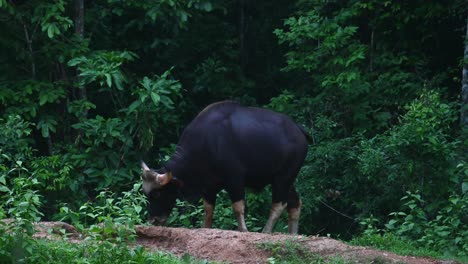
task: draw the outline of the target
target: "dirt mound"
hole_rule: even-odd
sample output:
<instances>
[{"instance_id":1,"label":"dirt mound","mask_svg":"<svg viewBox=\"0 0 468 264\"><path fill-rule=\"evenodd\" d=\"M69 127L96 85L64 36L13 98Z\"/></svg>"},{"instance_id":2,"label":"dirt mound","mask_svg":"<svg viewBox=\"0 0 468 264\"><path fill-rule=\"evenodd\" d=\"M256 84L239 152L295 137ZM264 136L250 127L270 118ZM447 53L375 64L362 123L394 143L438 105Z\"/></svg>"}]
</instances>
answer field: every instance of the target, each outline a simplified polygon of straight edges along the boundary
<instances>
[{"instance_id":1,"label":"dirt mound","mask_svg":"<svg viewBox=\"0 0 468 264\"><path fill-rule=\"evenodd\" d=\"M268 234L211 229L195 229L173 228L154 226L136 226L137 239L136 243L145 247L150 250L170 252L178 256L188 254L197 258L214 261L234 263L266 263L271 254L258 246L264 243L285 243L292 240L311 252L325 257L338 256L361 263L409 263L416 264L457 263L450 261L445 261L396 255L392 253L361 247L347 245L339 241L323 237L309 236L295 236L283 234ZM36 225L39 232L34 236L40 238L52 238L54 234L61 234L63 229L69 234L72 242L79 242L79 234L73 226L60 222L41 222Z\"/></svg>"}]
</instances>

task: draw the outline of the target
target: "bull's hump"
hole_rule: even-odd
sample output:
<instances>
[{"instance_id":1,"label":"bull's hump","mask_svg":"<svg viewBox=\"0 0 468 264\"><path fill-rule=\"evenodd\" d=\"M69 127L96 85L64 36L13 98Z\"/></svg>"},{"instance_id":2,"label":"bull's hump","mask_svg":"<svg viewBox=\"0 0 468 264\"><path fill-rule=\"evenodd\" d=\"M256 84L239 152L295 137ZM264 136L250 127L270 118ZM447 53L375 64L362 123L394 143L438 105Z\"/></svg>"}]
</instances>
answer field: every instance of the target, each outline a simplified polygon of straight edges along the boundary
<instances>
[{"instance_id":1,"label":"bull's hump","mask_svg":"<svg viewBox=\"0 0 468 264\"><path fill-rule=\"evenodd\" d=\"M226 100L224 101L216 102L209 105L204 108L199 114L200 115L216 108L217 108L225 106L240 106L240 104L234 101L230 100Z\"/></svg>"}]
</instances>

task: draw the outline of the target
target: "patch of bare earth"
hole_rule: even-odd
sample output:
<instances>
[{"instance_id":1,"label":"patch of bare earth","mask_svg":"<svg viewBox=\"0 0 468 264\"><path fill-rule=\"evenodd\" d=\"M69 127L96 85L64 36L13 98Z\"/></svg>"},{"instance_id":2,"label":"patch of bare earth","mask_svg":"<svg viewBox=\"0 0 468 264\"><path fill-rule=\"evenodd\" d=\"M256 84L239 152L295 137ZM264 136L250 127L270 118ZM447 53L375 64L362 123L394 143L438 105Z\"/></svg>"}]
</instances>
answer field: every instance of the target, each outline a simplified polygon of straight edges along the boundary
<instances>
[{"instance_id":1,"label":"patch of bare earth","mask_svg":"<svg viewBox=\"0 0 468 264\"><path fill-rule=\"evenodd\" d=\"M259 245L266 242L281 243L288 241L294 241L314 253L326 258L337 256L359 263L370 263L374 262L424 264L434 264L439 263L443 264L456 263L452 261L444 261L418 257L400 256L393 253L356 246L350 246L336 240L323 237L280 234L269 234L212 229L196 229L174 228L155 226L136 226L137 243L152 251L161 251L170 252L175 255L180 256L187 254L199 259L206 259L212 261L235 263L266 263L270 256L269 252L259 248ZM71 242L79 242L80 236L73 226L60 222L41 222L36 225L39 232L34 236L40 238L51 238L65 230L71 237Z\"/></svg>"}]
</instances>

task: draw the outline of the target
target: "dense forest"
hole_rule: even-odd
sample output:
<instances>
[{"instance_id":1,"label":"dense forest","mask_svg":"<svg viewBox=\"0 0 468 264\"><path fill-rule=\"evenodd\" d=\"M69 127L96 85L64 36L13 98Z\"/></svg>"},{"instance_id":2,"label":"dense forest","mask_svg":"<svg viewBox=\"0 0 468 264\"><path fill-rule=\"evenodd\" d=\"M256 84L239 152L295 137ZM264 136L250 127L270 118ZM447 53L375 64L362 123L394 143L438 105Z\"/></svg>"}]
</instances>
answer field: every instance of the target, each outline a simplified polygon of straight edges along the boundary
<instances>
[{"instance_id":1,"label":"dense forest","mask_svg":"<svg viewBox=\"0 0 468 264\"><path fill-rule=\"evenodd\" d=\"M137 1L103 0L88 1L80 0L30 1L0 0L0 219L61 220L87 226L106 220L139 223L145 222L145 199L139 190L141 177L140 158L155 168L170 156L185 126L209 103L228 99L285 113L306 129L312 138L305 164L295 182L303 203L299 233L327 235L346 240L358 237L390 235L450 255L468 255L468 74L468 6L464 0L447 1L309 0L286 1L210 0L145 0ZM258 232L266 221L271 200L270 189L259 193L247 192L247 220L249 230ZM172 226L200 227L203 216L202 205L179 201L168 224ZM227 194L221 192L214 222L215 228L236 229ZM287 218L285 214L275 229L279 232L287 231Z\"/></svg>"}]
</instances>

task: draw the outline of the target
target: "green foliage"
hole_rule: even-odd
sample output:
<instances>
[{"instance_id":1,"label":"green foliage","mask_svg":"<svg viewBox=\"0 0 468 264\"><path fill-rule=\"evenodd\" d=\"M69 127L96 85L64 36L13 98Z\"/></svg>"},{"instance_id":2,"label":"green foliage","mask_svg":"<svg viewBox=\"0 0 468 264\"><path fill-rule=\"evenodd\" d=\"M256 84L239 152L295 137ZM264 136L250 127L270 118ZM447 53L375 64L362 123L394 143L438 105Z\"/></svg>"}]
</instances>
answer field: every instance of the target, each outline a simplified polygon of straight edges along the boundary
<instances>
[{"instance_id":1,"label":"green foliage","mask_svg":"<svg viewBox=\"0 0 468 264\"><path fill-rule=\"evenodd\" d=\"M322 87L329 87L333 85L337 85L341 88L351 88L350 84L357 78L359 73L353 67L365 58L365 46L354 40L353 37L356 34L358 27L350 25L344 26L348 19L357 14L354 7L350 9L344 9L334 17L330 19L322 16L315 10L311 10L304 14L298 17L292 17L285 20L284 25L289 28L287 31L280 29L274 30L281 44L288 43L293 50L286 53L287 65L283 70L304 70L307 72L313 72L318 70L327 72L333 68L339 75L334 78L326 77L322 83ZM304 43L316 44L310 45L304 49ZM325 66L322 62L326 61Z\"/></svg>"},{"instance_id":2,"label":"green foliage","mask_svg":"<svg viewBox=\"0 0 468 264\"><path fill-rule=\"evenodd\" d=\"M32 22L40 23L42 32L47 32L47 36L52 39L63 33L65 31L72 27L73 21L69 18L64 15L65 11L66 1L60 0L53 3L49 3L41 5L35 9L35 13Z\"/></svg>"},{"instance_id":3,"label":"green foliage","mask_svg":"<svg viewBox=\"0 0 468 264\"><path fill-rule=\"evenodd\" d=\"M0 190L3 192L1 204L3 208L2 210L6 212L6 217L10 217L16 220L15 226L18 228L17 232L24 232L31 236L34 232L32 224L33 221L39 221L42 213L38 210L41 204L40 196L34 189L39 183L33 175L29 175L29 171L23 167L21 161L17 161L14 167L6 171L1 170L0 180L1 186ZM11 183L7 183L7 179L12 179Z\"/></svg>"},{"instance_id":4,"label":"green foliage","mask_svg":"<svg viewBox=\"0 0 468 264\"><path fill-rule=\"evenodd\" d=\"M61 83L53 83L29 80L25 81L21 81L5 85L0 93L0 100L4 105L8 107L3 116L8 116L14 114L29 118L35 118L42 112L45 106L58 103L65 97L65 89Z\"/></svg>"},{"instance_id":5,"label":"green foliage","mask_svg":"<svg viewBox=\"0 0 468 264\"><path fill-rule=\"evenodd\" d=\"M100 85L97 87L108 88L116 87L119 90L123 90L126 80L123 73L120 68L124 62L133 61L137 56L135 53L126 51L121 52L113 51L100 51L92 53L88 56L81 56L73 59L68 62L68 66L78 67L79 71L80 81L79 85L84 86L96 82Z\"/></svg>"},{"instance_id":6,"label":"green foliage","mask_svg":"<svg viewBox=\"0 0 468 264\"><path fill-rule=\"evenodd\" d=\"M401 119L401 123L386 132L369 140L362 140L359 152L356 157L359 173L357 179L366 184L374 185L373 191L380 192L387 201L374 200L373 203L380 202L387 204L399 204L398 199L408 190L414 191L418 190L424 193L431 193L429 204L448 196L453 187L455 162L462 157L457 154L458 141L449 142L448 138L450 137L449 124L453 122L455 117L454 112L449 110L450 106L442 102L438 95L431 93L423 95L412 103L407 106L408 111ZM385 184L379 179L386 179ZM372 204L370 200L368 205ZM383 207L378 205L376 207Z\"/></svg>"},{"instance_id":7,"label":"green foliage","mask_svg":"<svg viewBox=\"0 0 468 264\"><path fill-rule=\"evenodd\" d=\"M97 189L105 188L115 184L127 181L132 177L132 169L121 165L121 158L127 154L133 146L133 140L129 131L130 123L119 118L105 118L97 115L95 119L88 119L83 122L75 124L72 128L79 129L84 132L81 142L86 148L82 151L75 149L70 150L70 155L67 157L74 167L79 168L86 168L83 172L86 178L87 183Z\"/></svg>"},{"instance_id":8,"label":"green foliage","mask_svg":"<svg viewBox=\"0 0 468 264\"><path fill-rule=\"evenodd\" d=\"M133 93L138 97L125 110L129 118L133 121L137 135L139 139L139 147L144 150L150 149L153 145L155 140L161 140L155 137L155 132L166 129L166 126L177 127L177 114L174 114L176 103L181 96L181 85L178 81L171 78L171 69L166 71L160 76L156 76L153 78L144 77L139 86Z\"/></svg>"}]
</instances>

